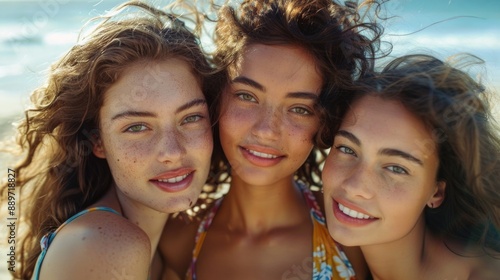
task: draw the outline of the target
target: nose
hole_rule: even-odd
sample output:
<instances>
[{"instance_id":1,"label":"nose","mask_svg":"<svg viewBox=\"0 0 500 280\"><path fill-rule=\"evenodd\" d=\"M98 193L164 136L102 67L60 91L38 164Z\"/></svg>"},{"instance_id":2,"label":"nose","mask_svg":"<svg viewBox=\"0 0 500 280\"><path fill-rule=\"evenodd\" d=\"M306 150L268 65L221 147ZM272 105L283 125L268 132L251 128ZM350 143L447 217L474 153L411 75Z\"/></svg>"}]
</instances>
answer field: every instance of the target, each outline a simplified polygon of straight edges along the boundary
<instances>
[{"instance_id":1,"label":"nose","mask_svg":"<svg viewBox=\"0 0 500 280\"><path fill-rule=\"evenodd\" d=\"M282 114L278 108L268 107L264 107L259 113L259 115L255 121L255 123L252 129L252 133L259 138L263 139L272 140L277 140L280 135L280 127L283 122L283 118Z\"/></svg>"},{"instance_id":2,"label":"nose","mask_svg":"<svg viewBox=\"0 0 500 280\"><path fill-rule=\"evenodd\" d=\"M342 187L345 191L349 197L353 198L357 197L367 199L373 198L377 186L377 182L375 174L371 171L369 167L361 164L360 164L355 168L350 169L346 175L342 183Z\"/></svg>"},{"instance_id":3,"label":"nose","mask_svg":"<svg viewBox=\"0 0 500 280\"><path fill-rule=\"evenodd\" d=\"M169 130L164 132L159 135L158 144L159 149L158 156L158 161L163 162L177 162L185 155L186 151L184 144L186 141L180 132L175 130Z\"/></svg>"}]
</instances>

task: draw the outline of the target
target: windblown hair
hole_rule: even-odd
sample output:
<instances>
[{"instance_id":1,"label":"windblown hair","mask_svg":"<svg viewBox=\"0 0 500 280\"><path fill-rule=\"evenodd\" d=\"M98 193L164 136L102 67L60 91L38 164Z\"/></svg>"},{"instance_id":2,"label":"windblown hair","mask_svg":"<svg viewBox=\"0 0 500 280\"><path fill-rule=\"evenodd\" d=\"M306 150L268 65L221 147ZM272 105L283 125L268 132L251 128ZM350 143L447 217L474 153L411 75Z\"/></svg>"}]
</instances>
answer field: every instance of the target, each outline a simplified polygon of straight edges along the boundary
<instances>
[{"instance_id":1,"label":"windblown hair","mask_svg":"<svg viewBox=\"0 0 500 280\"><path fill-rule=\"evenodd\" d=\"M35 90L31 97L34 108L25 111L25 120L19 125L17 143L24 153L23 159L15 168L17 175L17 182L23 198L23 215L26 219L26 235L20 242L22 246L18 254L21 269L16 267L17 278L30 279L40 250L39 242L43 235L57 228L71 216L94 203L106 193L113 180L106 160L95 157L92 152L92 147L98 133L99 113L105 93L121 76L128 67L135 63L151 61L156 62L172 58L180 59L188 63L202 88L209 106L212 107L215 92L213 70L199 46L198 38L178 17L156 9L138 1L131 1L117 7L110 15L97 18L99 22L93 30L51 67L46 85ZM7 186L2 190L6 192Z\"/></svg>"},{"instance_id":2,"label":"windblown hair","mask_svg":"<svg viewBox=\"0 0 500 280\"><path fill-rule=\"evenodd\" d=\"M322 106L331 102L336 94L351 86L353 79L373 68L373 60L379 49L379 41L383 29L374 22L363 22L364 18L359 14L362 8L368 10L372 7L379 9L379 4L374 0L364 6L356 6L350 2L345 5L329 0L244 0L237 9L228 4L222 6L218 9L214 40L215 48L213 59L216 66L225 70L226 85L230 83L230 73L237 65L247 48L254 44L293 46L300 47L312 55L323 81L322 89L317 107L317 111L321 121L320 127L314 140L316 145L306 161L296 173L296 178L311 186L320 186L320 165L324 158L324 154L321 148L325 148L327 139L325 136L328 129L325 111ZM230 174L230 166L222 151L217 130L214 134L214 153L213 174L216 174L214 182L222 182L229 177L225 174ZM371 15L377 15L376 10Z\"/></svg>"},{"instance_id":3,"label":"windblown hair","mask_svg":"<svg viewBox=\"0 0 500 280\"><path fill-rule=\"evenodd\" d=\"M359 81L359 88L354 95L346 96L344 102L349 104L364 95L369 94L400 102L427 125L434 137L432 143L422 143L422 148L439 154L439 167L436 180L446 182L445 199L441 206L435 209L425 208L426 226L435 234L444 238L445 242L451 240L457 240L471 248L481 248L487 253L498 255L500 248L500 145L499 129L491 113L489 102L492 96L484 87L465 72L431 56L421 55L410 55L393 60L379 73L367 75ZM474 66L482 62L478 58L468 55L455 56L455 61L460 62L461 66ZM349 105L337 103L345 114ZM449 246L450 250L463 254L455 250Z\"/></svg>"}]
</instances>

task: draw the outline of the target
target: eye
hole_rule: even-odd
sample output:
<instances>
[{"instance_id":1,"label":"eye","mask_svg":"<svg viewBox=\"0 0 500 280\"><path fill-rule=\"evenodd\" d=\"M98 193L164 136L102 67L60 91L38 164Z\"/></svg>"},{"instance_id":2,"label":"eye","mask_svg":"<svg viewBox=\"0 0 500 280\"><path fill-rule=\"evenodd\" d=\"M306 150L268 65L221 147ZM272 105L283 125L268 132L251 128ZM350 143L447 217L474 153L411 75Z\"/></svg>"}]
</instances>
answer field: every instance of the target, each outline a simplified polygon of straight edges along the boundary
<instances>
[{"instance_id":1,"label":"eye","mask_svg":"<svg viewBox=\"0 0 500 280\"><path fill-rule=\"evenodd\" d=\"M334 147L342 153L351 155L356 156L355 152L351 149L350 148L345 146L341 146L339 145L340 146L336 146Z\"/></svg>"},{"instance_id":2,"label":"eye","mask_svg":"<svg viewBox=\"0 0 500 280\"><path fill-rule=\"evenodd\" d=\"M142 124L134 124L134 125L127 127L125 131L135 133L147 130L149 128L146 125Z\"/></svg>"},{"instance_id":3,"label":"eye","mask_svg":"<svg viewBox=\"0 0 500 280\"><path fill-rule=\"evenodd\" d=\"M199 115L191 115L187 117L183 120L182 124L183 123L184 124L189 123L193 123L198 121L204 118L203 116Z\"/></svg>"},{"instance_id":4,"label":"eye","mask_svg":"<svg viewBox=\"0 0 500 280\"><path fill-rule=\"evenodd\" d=\"M254 102L258 102L257 101L251 94L245 93L240 93L242 92L236 94L236 96L240 99L244 101Z\"/></svg>"},{"instance_id":5,"label":"eye","mask_svg":"<svg viewBox=\"0 0 500 280\"><path fill-rule=\"evenodd\" d=\"M394 173L399 174L409 174L407 170L399 166L388 166L387 169Z\"/></svg>"},{"instance_id":6,"label":"eye","mask_svg":"<svg viewBox=\"0 0 500 280\"><path fill-rule=\"evenodd\" d=\"M291 109L292 112L302 115L311 115L312 113L311 111L305 108L301 107L295 107Z\"/></svg>"}]
</instances>

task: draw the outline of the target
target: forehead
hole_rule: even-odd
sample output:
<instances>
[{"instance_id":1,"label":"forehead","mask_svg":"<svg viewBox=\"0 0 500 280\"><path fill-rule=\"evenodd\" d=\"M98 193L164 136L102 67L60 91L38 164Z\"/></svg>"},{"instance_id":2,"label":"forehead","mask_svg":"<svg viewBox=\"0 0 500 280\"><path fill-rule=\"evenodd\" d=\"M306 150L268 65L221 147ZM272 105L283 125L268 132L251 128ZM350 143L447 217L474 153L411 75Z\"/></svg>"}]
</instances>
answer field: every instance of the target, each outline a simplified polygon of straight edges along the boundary
<instances>
[{"instance_id":1,"label":"forehead","mask_svg":"<svg viewBox=\"0 0 500 280\"><path fill-rule=\"evenodd\" d=\"M315 87L322 86L323 80L317 67L315 59L307 50L302 47L286 45L274 45L252 44L246 47L235 64L230 68L230 78L232 79L237 76L243 75L255 79L269 82L270 83L278 83L282 82L286 84L291 83L302 84Z\"/></svg>"},{"instance_id":2,"label":"forehead","mask_svg":"<svg viewBox=\"0 0 500 280\"><path fill-rule=\"evenodd\" d=\"M194 74L189 64L181 59L173 58L160 61L143 61L132 64L125 69L120 77L105 93L103 107L113 110L121 110L125 108L144 108L169 105L173 105L185 99L193 98L199 96L203 97L198 79Z\"/></svg>"},{"instance_id":3,"label":"forehead","mask_svg":"<svg viewBox=\"0 0 500 280\"><path fill-rule=\"evenodd\" d=\"M424 158L437 157L437 139L433 130L424 123L425 122L408 110L401 102L393 100L386 100L376 96L370 95L365 95L354 102L342 122L341 129L345 129L355 133L359 137L363 140L364 144L376 145L382 148L396 148L419 155Z\"/></svg>"}]
</instances>

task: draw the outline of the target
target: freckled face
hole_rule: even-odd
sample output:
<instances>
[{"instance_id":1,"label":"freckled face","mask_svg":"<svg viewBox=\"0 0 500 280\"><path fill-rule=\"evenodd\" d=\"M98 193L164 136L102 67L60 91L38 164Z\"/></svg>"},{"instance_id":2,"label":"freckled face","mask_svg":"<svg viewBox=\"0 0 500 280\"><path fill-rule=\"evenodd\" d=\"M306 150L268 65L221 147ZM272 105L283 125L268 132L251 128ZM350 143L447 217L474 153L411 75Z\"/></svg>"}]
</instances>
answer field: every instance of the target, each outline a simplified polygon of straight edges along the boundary
<instances>
[{"instance_id":1,"label":"freckled face","mask_svg":"<svg viewBox=\"0 0 500 280\"><path fill-rule=\"evenodd\" d=\"M94 148L94 154L107 160L116 185L120 202L151 208L161 212L169 213L186 209L195 202L208 175L213 143L207 106L199 84L187 63L178 59L172 58L161 62L143 62L135 64L126 69L121 77L105 94L104 104L100 110L100 141Z\"/></svg>"},{"instance_id":2,"label":"freckled face","mask_svg":"<svg viewBox=\"0 0 500 280\"><path fill-rule=\"evenodd\" d=\"M328 228L332 237L341 243L349 246L378 244L396 241L411 233L418 223L422 223L422 215L425 205L432 203L437 207L443 199L439 196L436 178L438 163L435 141L430 130L416 117L407 110L398 102L385 100L372 96L364 96L353 104L334 140L334 144L327 158L323 171L325 205Z\"/></svg>"},{"instance_id":3,"label":"freckled face","mask_svg":"<svg viewBox=\"0 0 500 280\"><path fill-rule=\"evenodd\" d=\"M231 83L223 93L221 114L219 123L221 143L225 154L231 164L233 177L254 185L270 185L283 180L290 181L293 175L305 161L313 148L313 137L318 129L319 119L314 109L322 86L322 80L318 72L313 58L301 48L286 46L271 46L256 44L248 47L231 75Z\"/></svg>"}]
</instances>

